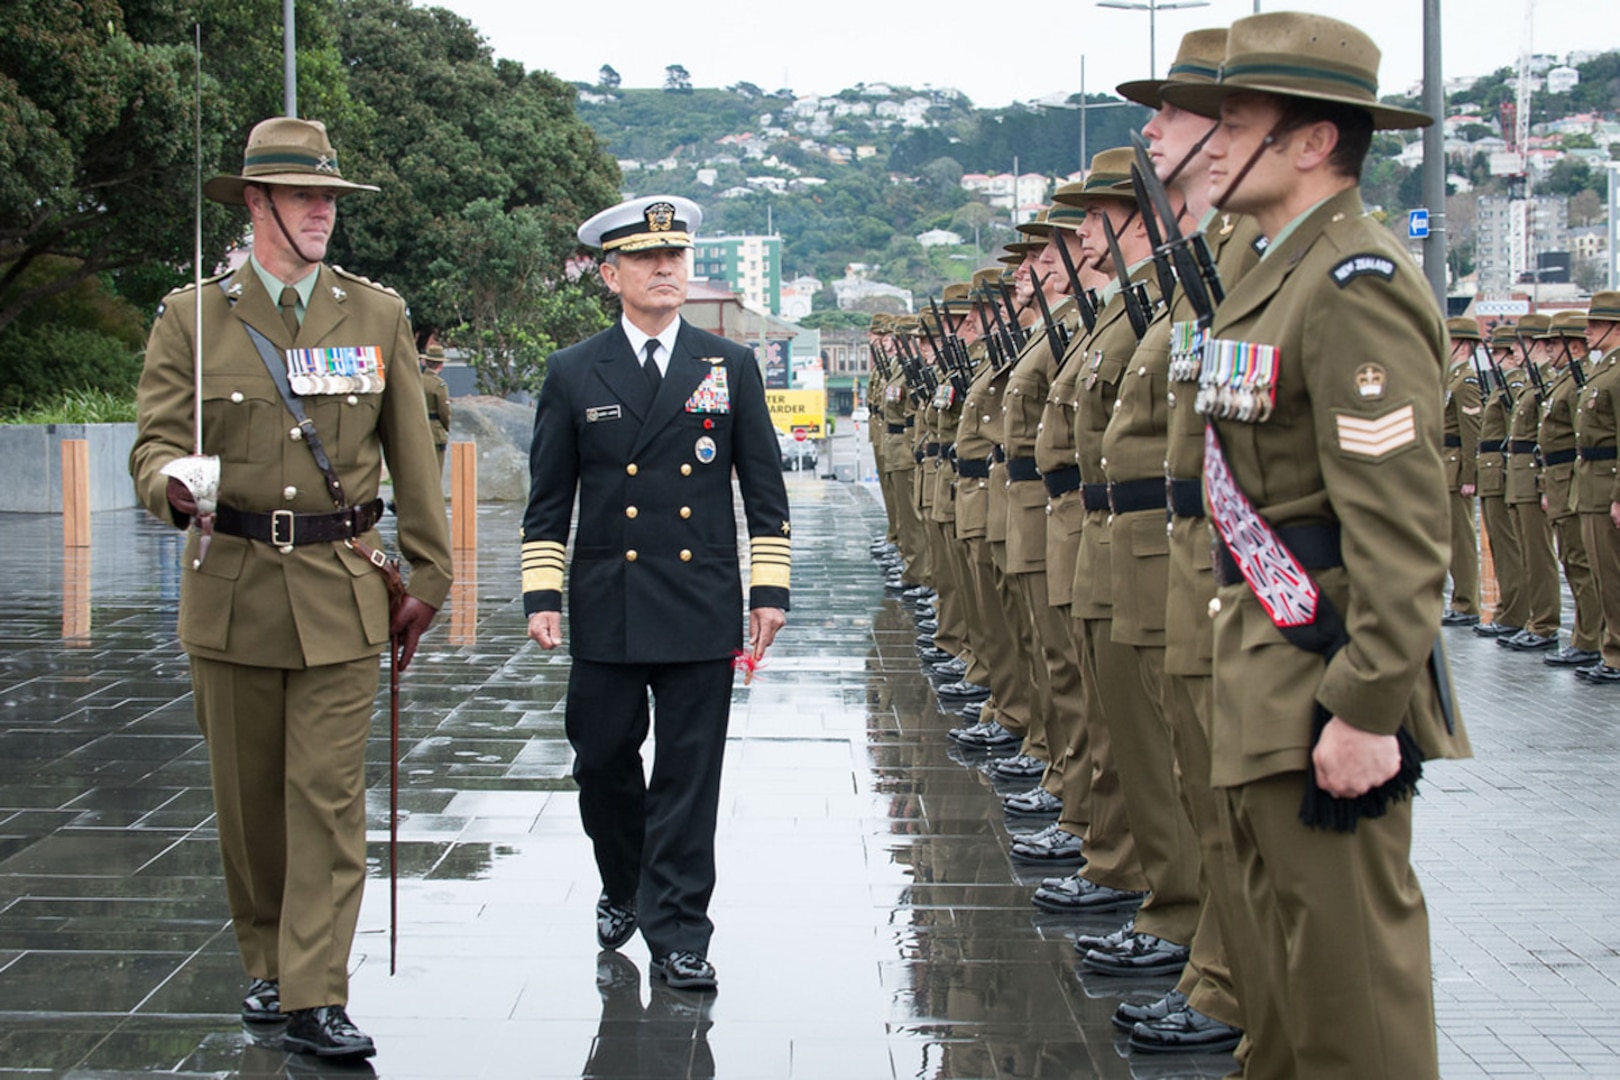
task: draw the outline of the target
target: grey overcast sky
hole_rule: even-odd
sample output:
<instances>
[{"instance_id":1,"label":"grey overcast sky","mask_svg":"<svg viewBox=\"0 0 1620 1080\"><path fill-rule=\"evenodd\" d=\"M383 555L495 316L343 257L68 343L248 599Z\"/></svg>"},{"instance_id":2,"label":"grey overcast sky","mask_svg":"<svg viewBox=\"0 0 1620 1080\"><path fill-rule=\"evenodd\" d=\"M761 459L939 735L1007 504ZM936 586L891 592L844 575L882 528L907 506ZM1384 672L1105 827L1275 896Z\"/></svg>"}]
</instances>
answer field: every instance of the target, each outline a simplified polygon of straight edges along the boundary
<instances>
[{"instance_id":1,"label":"grey overcast sky","mask_svg":"<svg viewBox=\"0 0 1620 1080\"><path fill-rule=\"evenodd\" d=\"M791 5L756 0L711 0L683 5L643 0L525 4L508 0L439 0L474 23L498 55L570 80L594 81L602 64L612 64L628 87L661 86L666 65L681 63L699 88L748 81L770 92L785 86L801 93L832 93L860 82L958 88L982 108L1080 90L1083 55L1087 93L1107 92L1124 80L1146 77L1149 57L1149 13L1096 8L1091 0L1058 6L985 4L980 0L809 0ZM1350 21L1369 33L1384 52L1380 82L1383 92L1404 92L1421 78L1423 0L1263 0L1262 10L1309 10ZM1442 11L1445 75L1484 74L1517 61L1526 10L1524 0L1444 0ZM1537 0L1533 50L1561 54L1573 49L1609 50L1620 46L1620 26L1609 0ZM1211 0L1207 7L1157 13L1157 70L1161 75L1184 31L1229 23L1254 11L1257 0Z\"/></svg>"}]
</instances>

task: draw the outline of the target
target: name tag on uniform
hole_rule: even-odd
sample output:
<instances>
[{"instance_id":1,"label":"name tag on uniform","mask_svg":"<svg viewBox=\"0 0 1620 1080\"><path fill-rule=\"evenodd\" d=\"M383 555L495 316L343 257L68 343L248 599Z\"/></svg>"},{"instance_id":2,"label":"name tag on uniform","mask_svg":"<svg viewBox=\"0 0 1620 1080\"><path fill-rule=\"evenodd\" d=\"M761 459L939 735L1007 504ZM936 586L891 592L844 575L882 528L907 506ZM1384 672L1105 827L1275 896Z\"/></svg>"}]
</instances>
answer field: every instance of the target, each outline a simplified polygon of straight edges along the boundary
<instances>
[{"instance_id":1,"label":"name tag on uniform","mask_svg":"<svg viewBox=\"0 0 1620 1080\"><path fill-rule=\"evenodd\" d=\"M586 408L585 417L587 422L592 423L622 419L622 410L619 404Z\"/></svg>"},{"instance_id":2,"label":"name tag on uniform","mask_svg":"<svg viewBox=\"0 0 1620 1080\"><path fill-rule=\"evenodd\" d=\"M711 361L714 365L697 388L685 403L685 411L689 413L730 413L729 391L726 369L715 362Z\"/></svg>"}]
</instances>

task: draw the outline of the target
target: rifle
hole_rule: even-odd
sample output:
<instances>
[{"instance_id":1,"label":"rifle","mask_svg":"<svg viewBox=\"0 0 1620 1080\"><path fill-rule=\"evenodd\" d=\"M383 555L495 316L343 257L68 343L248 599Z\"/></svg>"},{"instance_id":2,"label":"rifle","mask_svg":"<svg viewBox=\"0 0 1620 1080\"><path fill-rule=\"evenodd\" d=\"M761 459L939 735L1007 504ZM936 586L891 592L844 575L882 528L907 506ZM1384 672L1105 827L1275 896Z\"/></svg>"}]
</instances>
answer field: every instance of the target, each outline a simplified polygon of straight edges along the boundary
<instances>
[{"instance_id":1,"label":"rifle","mask_svg":"<svg viewBox=\"0 0 1620 1080\"><path fill-rule=\"evenodd\" d=\"M1054 235L1053 240L1057 247L1071 286L1071 293L1076 299L1082 320L1088 334L1095 329L1097 314L1093 298L1083 287L1078 276L1078 272L1061 238Z\"/></svg>"},{"instance_id":2,"label":"rifle","mask_svg":"<svg viewBox=\"0 0 1620 1080\"><path fill-rule=\"evenodd\" d=\"M1132 131L1131 137L1142 185L1146 190L1165 228L1165 245L1174 259L1181 285L1197 313L1200 326L1206 329L1213 320L1214 308L1224 301L1224 288L1203 234L1197 231L1186 237L1180 232L1179 215L1172 213L1168 192L1154 169L1146 143L1138 132Z\"/></svg>"},{"instance_id":3,"label":"rifle","mask_svg":"<svg viewBox=\"0 0 1620 1080\"><path fill-rule=\"evenodd\" d=\"M1537 365L1530 356L1530 350L1525 344L1523 337L1519 335L1515 326L1515 339L1519 346L1524 359L1524 365L1535 392L1538 406L1546 397L1548 390L1545 380Z\"/></svg>"},{"instance_id":4,"label":"rifle","mask_svg":"<svg viewBox=\"0 0 1620 1080\"><path fill-rule=\"evenodd\" d=\"M1100 213L1105 236L1127 314L1137 341L1144 337L1150 321L1148 314L1143 308L1130 280L1126 265L1109 217L1104 213Z\"/></svg>"},{"instance_id":5,"label":"rifle","mask_svg":"<svg viewBox=\"0 0 1620 1080\"><path fill-rule=\"evenodd\" d=\"M1035 294L1041 313L1048 342L1055 363L1060 362L1065 354L1069 343L1066 328L1061 324L1055 323L1051 311L1044 295L1043 287L1045 278L1032 270L1032 278L1035 289Z\"/></svg>"},{"instance_id":6,"label":"rifle","mask_svg":"<svg viewBox=\"0 0 1620 1080\"><path fill-rule=\"evenodd\" d=\"M1013 300L1012 294L1005 280L998 280L998 286L1007 314L1007 318L1013 340L1020 352L1028 341L1028 333L1021 327L1016 318L1017 308Z\"/></svg>"},{"instance_id":7,"label":"rifle","mask_svg":"<svg viewBox=\"0 0 1620 1080\"><path fill-rule=\"evenodd\" d=\"M934 297L930 295L929 303L944 340L942 354L948 366L951 379L959 394L965 395L971 382L971 365L961 348L959 339L950 330L943 313Z\"/></svg>"},{"instance_id":8,"label":"rifle","mask_svg":"<svg viewBox=\"0 0 1620 1080\"><path fill-rule=\"evenodd\" d=\"M1574 355L1568 343L1569 339L1565 337L1562 341L1562 346L1568 359L1568 366L1577 388L1584 388L1587 378L1579 358Z\"/></svg>"},{"instance_id":9,"label":"rifle","mask_svg":"<svg viewBox=\"0 0 1620 1080\"><path fill-rule=\"evenodd\" d=\"M1496 380L1498 387L1502 393L1509 413L1513 410L1515 402L1511 389L1500 366L1491 349L1482 346L1479 351L1483 351L1487 362Z\"/></svg>"},{"instance_id":10,"label":"rifle","mask_svg":"<svg viewBox=\"0 0 1620 1080\"><path fill-rule=\"evenodd\" d=\"M1177 279L1161 237L1156 209L1160 209L1165 219L1174 219L1168 204L1161 209L1153 202L1146 188L1142 169L1133 164L1131 171L1133 194L1149 240L1156 274L1165 306L1169 307L1176 287Z\"/></svg>"},{"instance_id":11,"label":"rifle","mask_svg":"<svg viewBox=\"0 0 1620 1080\"><path fill-rule=\"evenodd\" d=\"M973 303L981 325L982 338L986 341L992 364L994 369L999 371L1010 359L1002 348L1001 343L993 331L985 311L988 302L982 299Z\"/></svg>"},{"instance_id":12,"label":"rifle","mask_svg":"<svg viewBox=\"0 0 1620 1080\"><path fill-rule=\"evenodd\" d=\"M1002 339L1004 349L1010 356L1017 356L1021 349L1016 339L1008 329L1006 322L1003 318L1001 306L992 301L991 307L999 334Z\"/></svg>"}]
</instances>

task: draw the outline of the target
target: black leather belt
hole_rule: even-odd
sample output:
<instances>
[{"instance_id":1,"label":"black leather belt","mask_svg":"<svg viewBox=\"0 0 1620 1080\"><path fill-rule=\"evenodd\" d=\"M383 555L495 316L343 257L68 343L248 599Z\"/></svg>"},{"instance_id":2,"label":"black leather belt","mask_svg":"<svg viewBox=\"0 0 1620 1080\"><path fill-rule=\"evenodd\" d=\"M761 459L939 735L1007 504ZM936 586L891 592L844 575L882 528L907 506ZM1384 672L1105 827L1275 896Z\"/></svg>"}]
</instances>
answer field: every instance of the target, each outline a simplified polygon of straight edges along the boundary
<instances>
[{"instance_id":1,"label":"black leather belt","mask_svg":"<svg viewBox=\"0 0 1620 1080\"><path fill-rule=\"evenodd\" d=\"M1460 435L1455 435L1447 434L1443 436L1443 445L1448 448L1460 448L1462 445Z\"/></svg>"},{"instance_id":2,"label":"black leather belt","mask_svg":"<svg viewBox=\"0 0 1620 1080\"><path fill-rule=\"evenodd\" d=\"M989 461L982 459L958 459L956 464L959 475L965 478L989 478Z\"/></svg>"},{"instance_id":3,"label":"black leather belt","mask_svg":"<svg viewBox=\"0 0 1620 1080\"><path fill-rule=\"evenodd\" d=\"M905 424L886 423L886 433L892 435L899 435L904 433L907 427Z\"/></svg>"},{"instance_id":4,"label":"black leather belt","mask_svg":"<svg viewBox=\"0 0 1620 1080\"><path fill-rule=\"evenodd\" d=\"M1200 518L1207 516L1203 500L1202 480L1198 478L1167 478L1166 483L1171 511L1175 517Z\"/></svg>"},{"instance_id":5,"label":"black leather belt","mask_svg":"<svg viewBox=\"0 0 1620 1080\"><path fill-rule=\"evenodd\" d=\"M1107 485L1110 510L1117 515L1156 508L1162 510L1167 506L1167 494L1165 482L1161 479L1153 478L1111 484Z\"/></svg>"},{"instance_id":6,"label":"black leather belt","mask_svg":"<svg viewBox=\"0 0 1620 1080\"><path fill-rule=\"evenodd\" d=\"M1055 499L1069 492L1079 489L1081 485L1080 471L1077 466L1070 466L1045 473L1042 476L1049 497Z\"/></svg>"},{"instance_id":7,"label":"black leather belt","mask_svg":"<svg viewBox=\"0 0 1620 1080\"><path fill-rule=\"evenodd\" d=\"M1604 446L1602 447L1577 447L1578 453L1581 460L1588 461L1615 460L1620 453L1620 449L1615 446Z\"/></svg>"},{"instance_id":8,"label":"black leather belt","mask_svg":"<svg viewBox=\"0 0 1620 1080\"><path fill-rule=\"evenodd\" d=\"M1086 511L1110 510L1108 498L1108 485L1099 483L1089 483L1081 485L1083 504Z\"/></svg>"},{"instance_id":9,"label":"black leather belt","mask_svg":"<svg viewBox=\"0 0 1620 1080\"><path fill-rule=\"evenodd\" d=\"M999 463L1003 463L1007 460L1004 447L999 444L995 444L992 449L991 456L994 461Z\"/></svg>"},{"instance_id":10,"label":"black leather belt","mask_svg":"<svg viewBox=\"0 0 1620 1080\"><path fill-rule=\"evenodd\" d=\"M1577 457L1577 451L1574 447L1562 450L1543 453L1542 464L1546 466L1552 466L1573 463Z\"/></svg>"},{"instance_id":11,"label":"black leather belt","mask_svg":"<svg viewBox=\"0 0 1620 1080\"><path fill-rule=\"evenodd\" d=\"M1337 524L1317 523L1276 528L1276 535L1289 549L1304 568L1312 571L1342 566L1343 562L1340 540L1340 528ZM1218 533L1215 538L1216 576L1218 585L1235 584L1244 580L1238 566Z\"/></svg>"},{"instance_id":12,"label":"black leather belt","mask_svg":"<svg viewBox=\"0 0 1620 1080\"><path fill-rule=\"evenodd\" d=\"M1478 453L1500 453L1505 452L1505 440L1481 440L1478 445Z\"/></svg>"},{"instance_id":13,"label":"black leather belt","mask_svg":"<svg viewBox=\"0 0 1620 1080\"><path fill-rule=\"evenodd\" d=\"M937 442L928 442L924 444L924 455L927 457L936 457L940 455L941 447L941 443Z\"/></svg>"},{"instance_id":14,"label":"black leather belt","mask_svg":"<svg viewBox=\"0 0 1620 1080\"><path fill-rule=\"evenodd\" d=\"M1009 479L1013 481L1035 481L1041 478L1039 471L1033 458L1013 458L1006 461Z\"/></svg>"},{"instance_id":15,"label":"black leather belt","mask_svg":"<svg viewBox=\"0 0 1620 1080\"><path fill-rule=\"evenodd\" d=\"M1532 440L1510 440L1507 444L1507 452L1514 455L1532 454L1536 451L1537 445L1536 441Z\"/></svg>"},{"instance_id":16,"label":"black leather belt","mask_svg":"<svg viewBox=\"0 0 1620 1080\"><path fill-rule=\"evenodd\" d=\"M374 527L383 514L383 501L379 498L362 505L330 513L297 513L287 510L268 512L244 511L222 504L217 507L215 530L224 534L283 546L301 546L318 543L348 540L361 536Z\"/></svg>"},{"instance_id":17,"label":"black leather belt","mask_svg":"<svg viewBox=\"0 0 1620 1080\"><path fill-rule=\"evenodd\" d=\"M915 427L915 416L910 416L905 419L903 427L909 429Z\"/></svg>"},{"instance_id":18,"label":"black leather belt","mask_svg":"<svg viewBox=\"0 0 1620 1080\"><path fill-rule=\"evenodd\" d=\"M436 422L440 420L439 414L435 412L429 412L428 415L429 419Z\"/></svg>"}]
</instances>

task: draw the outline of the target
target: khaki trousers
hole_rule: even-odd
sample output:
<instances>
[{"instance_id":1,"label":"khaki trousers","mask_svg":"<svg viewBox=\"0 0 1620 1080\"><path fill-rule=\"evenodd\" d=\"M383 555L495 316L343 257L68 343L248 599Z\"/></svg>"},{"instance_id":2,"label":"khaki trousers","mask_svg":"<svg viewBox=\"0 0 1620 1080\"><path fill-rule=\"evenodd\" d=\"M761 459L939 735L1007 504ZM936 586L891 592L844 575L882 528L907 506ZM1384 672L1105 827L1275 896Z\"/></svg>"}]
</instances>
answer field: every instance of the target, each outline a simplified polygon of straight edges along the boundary
<instances>
[{"instance_id":1,"label":"khaki trousers","mask_svg":"<svg viewBox=\"0 0 1620 1080\"><path fill-rule=\"evenodd\" d=\"M1601 644L1603 664L1620 669L1620 529L1616 528L1608 513L1581 513L1580 518L1584 541L1594 579L1594 586L1599 598L1603 625Z\"/></svg>"},{"instance_id":2,"label":"khaki trousers","mask_svg":"<svg viewBox=\"0 0 1620 1080\"><path fill-rule=\"evenodd\" d=\"M1191 945L1190 958L1177 987L1187 996L1192 1009L1239 1029L1245 1026L1227 954L1227 930L1233 906L1242 902L1226 867L1229 863L1228 843L1216 805L1217 794L1211 786L1211 752L1210 748L1212 677L1165 675L1163 692L1164 708L1175 753L1182 802L1194 829L1199 846L1203 903Z\"/></svg>"},{"instance_id":3,"label":"khaki trousers","mask_svg":"<svg viewBox=\"0 0 1620 1080\"><path fill-rule=\"evenodd\" d=\"M1527 614L1524 629L1543 636L1556 636L1559 631L1561 616L1561 591L1559 583L1557 558L1553 548L1551 530L1546 514L1537 503L1521 503L1510 506L1518 525L1518 533L1523 559Z\"/></svg>"},{"instance_id":4,"label":"khaki trousers","mask_svg":"<svg viewBox=\"0 0 1620 1080\"><path fill-rule=\"evenodd\" d=\"M1046 571L1014 575L1015 582L1030 613L1047 695L1046 738L1049 751L1047 768L1040 785L1054 795L1064 798L1063 778L1071 763L1079 764L1084 775L1085 797L1089 797L1089 772L1084 727L1084 703L1078 663L1067 626L1067 608L1051 606ZM1089 816L1087 810L1077 807L1072 811L1065 799L1065 822L1076 835L1082 835Z\"/></svg>"},{"instance_id":5,"label":"khaki trousers","mask_svg":"<svg viewBox=\"0 0 1620 1080\"><path fill-rule=\"evenodd\" d=\"M929 557L932 572L931 585L939 595L934 609L938 627L934 636L936 646L961 658L972 668L976 664L967 631L968 621L963 609L964 599L964 586L960 575L965 573L965 565L955 557L956 543L952 535L953 526L925 519L924 528L928 541Z\"/></svg>"},{"instance_id":6,"label":"khaki trousers","mask_svg":"<svg viewBox=\"0 0 1620 1080\"><path fill-rule=\"evenodd\" d=\"M1450 573L1452 581L1451 610L1464 614L1478 614L1479 574L1478 544L1473 497L1464 497L1459 491L1449 494L1451 531L1451 554Z\"/></svg>"},{"instance_id":7,"label":"khaki trousers","mask_svg":"<svg viewBox=\"0 0 1620 1080\"><path fill-rule=\"evenodd\" d=\"M1231 843L1232 869L1244 900L1234 915L1247 926L1235 932L1231 954L1250 1044L1245 1080L1433 1080L1439 1076L1427 913L1422 891L1410 864L1412 799L1392 803L1384 817L1362 820L1353 833L1308 829L1297 818L1304 780L1301 772L1287 772L1219 792ZM1245 938L1257 944L1253 950L1238 946Z\"/></svg>"},{"instance_id":8,"label":"khaki trousers","mask_svg":"<svg viewBox=\"0 0 1620 1080\"><path fill-rule=\"evenodd\" d=\"M1500 496L1481 496L1481 514L1486 529L1498 587L1498 599L1491 617L1492 624L1523 628L1529 611L1525 581L1524 559L1516 516Z\"/></svg>"},{"instance_id":9,"label":"khaki trousers","mask_svg":"<svg viewBox=\"0 0 1620 1080\"><path fill-rule=\"evenodd\" d=\"M899 545L903 557L902 578L907 587L928 581L930 574L927 545L921 514L914 499L914 482L915 468L883 473L883 482L890 487Z\"/></svg>"},{"instance_id":10,"label":"khaki trousers","mask_svg":"<svg viewBox=\"0 0 1620 1080\"><path fill-rule=\"evenodd\" d=\"M1598 594L1583 538L1579 515L1567 514L1551 522L1561 564L1575 602L1575 615L1570 643L1576 649L1596 651L1600 648L1603 623L1601 600Z\"/></svg>"},{"instance_id":11,"label":"khaki trousers","mask_svg":"<svg viewBox=\"0 0 1620 1080\"><path fill-rule=\"evenodd\" d=\"M1001 540L988 543L996 592L1018 653L1020 669L1029 678L1029 709L1020 752L1044 761L1050 761L1051 750L1047 740L1048 717L1050 710L1050 692L1031 614L1015 575L1007 574L1007 544Z\"/></svg>"},{"instance_id":12,"label":"khaki trousers","mask_svg":"<svg viewBox=\"0 0 1620 1080\"><path fill-rule=\"evenodd\" d=\"M365 873L365 750L378 683L379 657L298 670L253 667L192 657L190 661L198 721L206 740L228 902L244 969L250 977L279 979L282 1011L347 1004L349 956L359 912Z\"/></svg>"},{"instance_id":13,"label":"khaki trousers","mask_svg":"<svg viewBox=\"0 0 1620 1080\"><path fill-rule=\"evenodd\" d=\"M1020 654L1018 636L1008 624L1007 610L997 592L995 571L989 543L981 538L959 541L966 547L968 572L974 599L975 622L971 634L977 658L984 662L996 720L1014 734L1024 735L1028 729L1034 684L1025 657Z\"/></svg>"}]
</instances>

